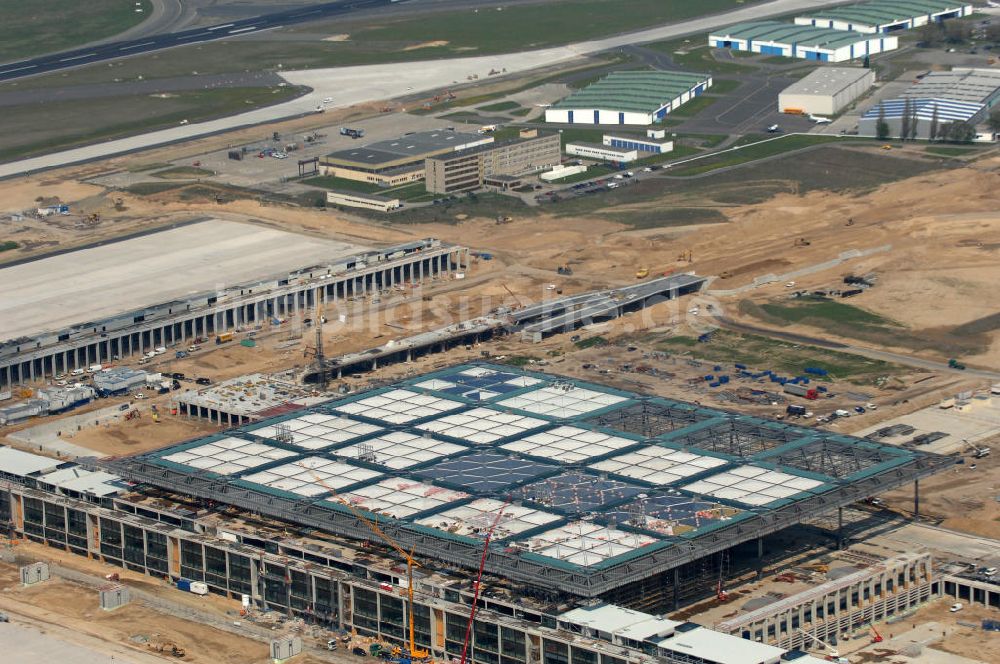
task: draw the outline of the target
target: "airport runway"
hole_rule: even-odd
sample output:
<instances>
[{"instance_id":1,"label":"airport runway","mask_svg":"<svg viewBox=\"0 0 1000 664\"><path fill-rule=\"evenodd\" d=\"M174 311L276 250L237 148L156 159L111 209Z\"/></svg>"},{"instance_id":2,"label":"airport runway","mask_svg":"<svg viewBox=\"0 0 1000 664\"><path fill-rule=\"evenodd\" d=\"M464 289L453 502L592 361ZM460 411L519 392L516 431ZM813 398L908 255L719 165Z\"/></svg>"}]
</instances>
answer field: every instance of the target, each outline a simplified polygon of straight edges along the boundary
<instances>
[{"instance_id":1,"label":"airport runway","mask_svg":"<svg viewBox=\"0 0 1000 664\"><path fill-rule=\"evenodd\" d=\"M480 81L489 79L490 70L505 71L509 75L568 62L584 56L632 44L662 41L686 35L704 33L721 26L843 3L851 0L772 0L771 2L631 33L541 50L498 55L285 72L283 76L289 83L311 87L313 92L284 103L224 118L179 126L21 160L0 165L0 179L100 159L241 128L314 113L327 97L334 100L325 106L331 109L413 95L464 83L470 74L478 75Z\"/></svg>"},{"instance_id":2,"label":"airport runway","mask_svg":"<svg viewBox=\"0 0 1000 664\"><path fill-rule=\"evenodd\" d=\"M338 1L297 8L260 16L236 20L226 23L175 32L87 46L78 49L0 65L0 83L21 78L138 54L222 39L229 39L299 23L311 21L390 4L396 0L338 0Z\"/></svg>"}]
</instances>

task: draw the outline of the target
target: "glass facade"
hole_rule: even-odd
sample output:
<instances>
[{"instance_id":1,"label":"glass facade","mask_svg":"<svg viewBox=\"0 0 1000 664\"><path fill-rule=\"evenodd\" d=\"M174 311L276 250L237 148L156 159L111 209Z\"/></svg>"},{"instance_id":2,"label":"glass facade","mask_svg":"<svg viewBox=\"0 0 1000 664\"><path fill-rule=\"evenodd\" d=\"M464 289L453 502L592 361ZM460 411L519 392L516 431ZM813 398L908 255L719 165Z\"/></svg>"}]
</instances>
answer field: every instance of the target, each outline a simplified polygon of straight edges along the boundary
<instances>
[{"instance_id":1,"label":"glass facade","mask_svg":"<svg viewBox=\"0 0 1000 664\"><path fill-rule=\"evenodd\" d=\"M100 552L104 557L120 564L122 560L122 523L103 517L99 519L100 545Z\"/></svg>"},{"instance_id":2,"label":"glass facade","mask_svg":"<svg viewBox=\"0 0 1000 664\"><path fill-rule=\"evenodd\" d=\"M353 623L359 634L370 636L376 636L379 627L378 612L378 596L376 592L354 587L353 608Z\"/></svg>"},{"instance_id":3,"label":"glass facade","mask_svg":"<svg viewBox=\"0 0 1000 664\"><path fill-rule=\"evenodd\" d=\"M181 564L181 576L188 579L199 581L205 581L204 566L204 557L203 548L200 543L183 540L180 542Z\"/></svg>"},{"instance_id":4,"label":"glass facade","mask_svg":"<svg viewBox=\"0 0 1000 664\"><path fill-rule=\"evenodd\" d=\"M167 543L166 535L152 531L147 531L146 539L147 543L147 550L146 563L147 567L151 573L157 573L165 575L169 574Z\"/></svg>"}]
</instances>

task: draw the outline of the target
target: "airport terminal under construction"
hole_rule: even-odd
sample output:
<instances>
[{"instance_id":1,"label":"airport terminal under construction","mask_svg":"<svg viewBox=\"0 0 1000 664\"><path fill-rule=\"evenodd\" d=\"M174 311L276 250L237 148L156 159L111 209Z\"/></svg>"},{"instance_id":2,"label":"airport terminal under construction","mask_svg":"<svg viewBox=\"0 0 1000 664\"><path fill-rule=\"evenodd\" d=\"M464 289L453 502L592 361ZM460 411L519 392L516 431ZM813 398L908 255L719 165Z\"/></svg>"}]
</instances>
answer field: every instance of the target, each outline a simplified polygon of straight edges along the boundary
<instances>
[{"instance_id":1,"label":"airport terminal under construction","mask_svg":"<svg viewBox=\"0 0 1000 664\"><path fill-rule=\"evenodd\" d=\"M481 610L476 619L471 662L493 663L647 662L649 654L673 662L776 662L785 650L766 643L803 643L791 622L756 623L773 632L756 643L690 623L653 616L715 592L726 580L759 571L767 537L881 492L914 482L953 464L949 458L506 366L477 363L452 367L141 455L96 461L99 492L48 480L68 464L11 450L0 480L0 517L19 536L146 574L204 582L215 593L386 641L403 643L411 609L401 597L412 587L415 643L441 657L458 656L483 554ZM872 598L858 596L811 625L825 638L848 625L909 608L932 594L927 556L893 564L892 581ZM735 649L748 659L708 655ZM75 477L92 472L76 465ZM394 561L393 550L412 562Z\"/></svg>"}]
</instances>

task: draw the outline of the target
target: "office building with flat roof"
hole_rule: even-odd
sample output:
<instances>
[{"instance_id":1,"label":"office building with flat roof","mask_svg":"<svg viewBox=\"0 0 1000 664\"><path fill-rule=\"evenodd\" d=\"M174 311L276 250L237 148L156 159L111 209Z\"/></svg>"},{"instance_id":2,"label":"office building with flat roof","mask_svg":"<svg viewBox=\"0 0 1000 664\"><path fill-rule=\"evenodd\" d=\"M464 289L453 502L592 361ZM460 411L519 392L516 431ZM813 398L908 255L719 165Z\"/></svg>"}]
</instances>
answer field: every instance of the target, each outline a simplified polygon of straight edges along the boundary
<instances>
[{"instance_id":1,"label":"office building with flat roof","mask_svg":"<svg viewBox=\"0 0 1000 664\"><path fill-rule=\"evenodd\" d=\"M427 158L491 144L494 140L492 136L443 130L436 130L408 134L401 137L336 151L320 159L320 169L323 174L345 179L372 183L388 187L418 181L424 178L424 163Z\"/></svg>"},{"instance_id":2,"label":"office building with flat roof","mask_svg":"<svg viewBox=\"0 0 1000 664\"><path fill-rule=\"evenodd\" d=\"M511 141L474 147L467 150L439 155L427 158L425 170L427 191L441 194L475 190L484 187L488 182L496 189L509 189L502 176L520 176L551 168L561 162L561 140L559 134L534 130L522 131L519 138Z\"/></svg>"}]
</instances>

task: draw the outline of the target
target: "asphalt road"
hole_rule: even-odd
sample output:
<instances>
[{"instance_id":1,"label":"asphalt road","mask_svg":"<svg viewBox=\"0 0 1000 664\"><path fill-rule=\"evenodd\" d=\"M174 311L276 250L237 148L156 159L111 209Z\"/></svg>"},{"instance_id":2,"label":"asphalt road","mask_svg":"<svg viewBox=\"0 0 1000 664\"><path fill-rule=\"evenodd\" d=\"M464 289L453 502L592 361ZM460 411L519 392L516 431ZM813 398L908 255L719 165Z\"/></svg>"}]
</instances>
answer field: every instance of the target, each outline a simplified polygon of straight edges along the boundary
<instances>
[{"instance_id":1,"label":"asphalt road","mask_svg":"<svg viewBox=\"0 0 1000 664\"><path fill-rule=\"evenodd\" d=\"M297 8L210 26L194 28L172 33L153 35L130 40L91 45L78 49L0 65L0 82L96 63L108 60L176 47L253 34L293 24L316 20L391 4L397 0L338 0L338 1Z\"/></svg>"},{"instance_id":2,"label":"asphalt road","mask_svg":"<svg viewBox=\"0 0 1000 664\"><path fill-rule=\"evenodd\" d=\"M313 92L288 102L224 118L174 127L7 163L0 165L0 179L132 152L311 113L328 97L334 100L326 108L344 108L359 104L398 98L456 85L472 74L478 75L480 81L488 80L490 70L506 70L507 76L573 61L581 57L633 44L660 41L687 35L703 33L721 26L843 3L850 0L774 0L766 3L635 32L552 48L499 55L295 71L281 74L290 84L312 87Z\"/></svg>"}]
</instances>

